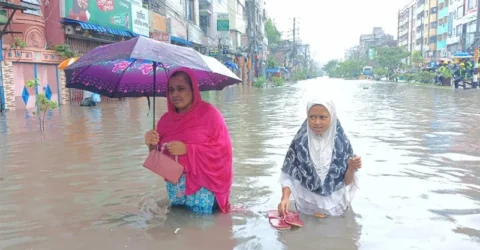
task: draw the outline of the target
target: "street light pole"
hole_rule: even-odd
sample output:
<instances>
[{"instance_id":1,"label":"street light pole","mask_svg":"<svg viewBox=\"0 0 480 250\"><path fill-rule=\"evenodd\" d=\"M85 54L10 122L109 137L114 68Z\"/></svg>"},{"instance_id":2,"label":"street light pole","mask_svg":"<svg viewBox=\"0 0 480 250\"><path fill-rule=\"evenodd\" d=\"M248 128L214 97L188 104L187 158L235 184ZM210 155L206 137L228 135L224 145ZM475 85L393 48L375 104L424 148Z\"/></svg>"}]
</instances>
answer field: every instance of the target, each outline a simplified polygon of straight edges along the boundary
<instances>
[{"instance_id":1,"label":"street light pole","mask_svg":"<svg viewBox=\"0 0 480 250\"><path fill-rule=\"evenodd\" d=\"M478 78L479 72L478 68L479 54L479 41L478 41L480 37L480 0L477 0L477 13L476 26L476 30L474 40L474 67L473 72L472 87L473 89L478 88L479 84L478 83Z\"/></svg>"}]
</instances>

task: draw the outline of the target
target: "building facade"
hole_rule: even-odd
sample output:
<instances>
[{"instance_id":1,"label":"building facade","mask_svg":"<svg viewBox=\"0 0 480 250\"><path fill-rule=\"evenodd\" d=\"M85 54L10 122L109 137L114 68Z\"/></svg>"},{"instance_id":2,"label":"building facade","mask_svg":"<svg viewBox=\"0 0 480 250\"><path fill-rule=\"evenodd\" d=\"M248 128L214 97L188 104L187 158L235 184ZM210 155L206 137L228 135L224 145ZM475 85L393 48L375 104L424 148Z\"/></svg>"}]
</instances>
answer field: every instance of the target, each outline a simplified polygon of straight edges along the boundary
<instances>
[{"instance_id":1,"label":"building facade","mask_svg":"<svg viewBox=\"0 0 480 250\"><path fill-rule=\"evenodd\" d=\"M13 0L6 4L15 4L29 7L21 11L17 11L8 27L8 35L3 35L0 77L0 109L27 109L35 106L35 95L46 92L48 97L63 104L83 98L82 90L65 89L65 77L62 70L58 70L57 65L69 55L82 54L102 45L130 39L140 35L160 41L193 48L201 53L217 56L221 47L222 57L216 57L223 62L231 61L243 67L248 49L251 42L246 35L247 24L255 28L255 35L259 48L258 55L259 63L265 57L268 43L264 33L266 13L264 0L257 0L256 23L248 23L246 5L246 0L120 0L93 2L86 0ZM40 88L25 88L25 81L39 79ZM6 21L12 10L0 4L0 13ZM246 72L236 71L238 75Z\"/></svg>"},{"instance_id":2,"label":"building facade","mask_svg":"<svg viewBox=\"0 0 480 250\"><path fill-rule=\"evenodd\" d=\"M416 15L416 0L407 5L401 10L399 11L398 16L398 29L397 38L398 46L403 48L407 51L412 53L415 49L415 36L416 30L415 21L417 20Z\"/></svg>"},{"instance_id":3,"label":"building facade","mask_svg":"<svg viewBox=\"0 0 480 250\"><path fill-rule=\"evenodd\" d=\"M2 108L9 109L25 109L35 107L36 97L39 93L44 93L48 99L61 103L63 99L63 89L60 83L59 72L57 65L62 59L55 51L51 50L47 43L46 36L48 35L47 20L45 13L49 13L51 7L44 5L40 0L14 0L7 3L0 4L4 17L13 17L6 30L7 34L2 32L2 54L0 58L1 63L0 78L0 84L2 89L0 98L2 103ZM31 9L25 10L17 10L13 16L14 10L6 5L26 6ZM26 82L37 79L39 86L31 88L26 86Z\"/></svg>"}]
</instances>

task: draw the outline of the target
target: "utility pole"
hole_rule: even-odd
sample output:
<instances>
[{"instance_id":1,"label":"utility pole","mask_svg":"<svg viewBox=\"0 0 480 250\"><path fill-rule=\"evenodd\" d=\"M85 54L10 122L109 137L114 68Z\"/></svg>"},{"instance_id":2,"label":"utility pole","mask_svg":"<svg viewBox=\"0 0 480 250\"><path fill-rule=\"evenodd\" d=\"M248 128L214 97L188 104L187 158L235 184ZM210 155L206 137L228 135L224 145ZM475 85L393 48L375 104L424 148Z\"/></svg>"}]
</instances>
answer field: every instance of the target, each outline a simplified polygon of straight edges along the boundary
<instances>
[{"instance_id":1,"label":"utility pole","mask_svg":"<svg viewBox=\"0 0 480 250\"><path fill-rule=\"evenodd\" d=\"M249 0L245 3L247 3L247 10L248 24L247 28L248 32L249 47L248 64L248 83L249 85L253 84L253 79L254 73L253 75L252 66L254 70L255 64L254 59L256 48L256 33L257 29L255 19L256 21L256 9L255 0Z\"/></svg>"},{"instance_id":2,"label":"utility pole","mask_svg":"<svg viewBox=\"0 0 480 250\"><path fill-rule=\"evenodd\" d=\"M222 40L220 37L218 40L218 55L217 55L220 62L223 62L223 49ZM218 35L218 32L217 33Z\"/></svg>"},{"instance_id":3,"label":"utility pole","mask_svg":"<svg viewBox=\"0 0 480 250\"><path fill-rule=\"evenodd\" d=\"M292 58L292 62L294 71L295 71L296 63L296 19L294 16L293 21L293 39Z\"/></svg>"},{"instance_id":4,"label":"utility pole","mask_svg":"<svg viewBox=\"0 0 480 250\"><path fill-rule=\"evenodd\" d=\"M478 88L479 84L478 83L478 77L479 71L478 71L479 51L479 41L478 41L480 37L480 0L477 0L477 10L476 29L474 41L474 65L473 72L472 87L473 89Z\"/></svg>"}]
</instances>

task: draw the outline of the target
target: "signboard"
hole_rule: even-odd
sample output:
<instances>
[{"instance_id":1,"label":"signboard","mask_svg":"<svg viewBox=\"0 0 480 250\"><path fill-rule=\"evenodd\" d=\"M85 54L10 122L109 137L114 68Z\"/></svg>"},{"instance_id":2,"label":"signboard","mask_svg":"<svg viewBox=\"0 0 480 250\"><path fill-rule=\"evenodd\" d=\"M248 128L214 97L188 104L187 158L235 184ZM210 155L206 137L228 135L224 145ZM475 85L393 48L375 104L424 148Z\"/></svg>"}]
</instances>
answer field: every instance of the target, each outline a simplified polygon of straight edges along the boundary
<instances>
[{"instance_id":1,"label":"signboard","mask_svg":"<svg viewBox=\"0 0 480 250\"><path fill-rule=\"evenodd\" d=\"M132 16L132 30L133 32L144 36L149 37L149 15L148 10L142 7L135 4L131 4Z\"/></svg>"},{"instance_id":2,"label":"signboard","mask_svg":"<svg viewBox=\"0 0 480 250\"><path fill-rule=\"evenodd\" d=\"M170 17L172 18L169 18L170 26L170 32L171 36L178 37L186 40L187 38L187 32L185 24L181 21L174 17Z\"/></svg>"},{"instance_id":3,"label":"signboard","mask_svg":"<svg viewBox=\"0 0 480 250\"><path fill-rule=\"evenodd\" d=\"M209 56L214 57L218 56L218 49L210 49L209 54Z\"/></svg>"},{"instance_id":4,"label":"signboard","mask_svg":"<svg viewBox=\"0 0 480 250\"><path fill-rule=\"evenodd\" d=\"M151 10L149 10L150 28L150 30L151 32L156 31L167 32L167 21L166 17L159 14Z\"/></svg>"},{"instance_id":5,"label":"signboard","mask_svg":"<svg viewBox=\"0 0 480 250\"><path fill-rule=\"evenodd\" d=\"M217 13L217 31L230 31L229 22L229 14L227 13Z\"/></svg>"},{"instance_id":6,"label":"signboard","mask_svg":"<svg viewBox=\"0 0 480 250\"><path fill-rule=\"evenodd\" d=\"M126 0L65 0L65 17L72 19L117 29L126 30L132 30L131 23L132 23L131 10L131 2Z\"/></svg>"},{"instance_id":7,"label":"signboard","mask_svg":"<svg viewBox=\"0 0 480 250\"><path fill-rule=\"evenodd\" d=\"M198 27L192 24L188 24L187 31L188 29L188 41L198 44L202 44L203 35L203 31Z\"/></svg>"},{"instance_id":8,"label":"signboard","mask_svg":"<svg viewBox=\"0 0 480 250\"><path fill-rule=\"evenodd\" d=\"M150 33L150 37L155 40L167 43L170 43L170 35L166 32L159 31L155 31Z\"/></svg>"},{"instance_id":9,"label":"signboard","mask_svg":"<svg viewBox=\"0 0 480 250\"><path fill-rule=\"evenodd\" d=\"M2 9L1 11L0 9L0 25L3 25L7 23L8 19L7 13L6 10Z\"/></svg>"}]
</instances>

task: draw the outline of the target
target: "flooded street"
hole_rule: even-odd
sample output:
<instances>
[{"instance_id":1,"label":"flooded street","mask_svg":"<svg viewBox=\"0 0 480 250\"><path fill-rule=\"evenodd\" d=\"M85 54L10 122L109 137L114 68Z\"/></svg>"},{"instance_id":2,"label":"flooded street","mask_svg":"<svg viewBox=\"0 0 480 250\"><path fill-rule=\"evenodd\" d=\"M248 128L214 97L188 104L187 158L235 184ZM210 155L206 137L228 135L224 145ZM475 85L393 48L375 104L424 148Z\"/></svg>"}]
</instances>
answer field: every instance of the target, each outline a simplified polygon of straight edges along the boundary
<instances>
[{"instance_id":1,"label":"flooded street","mask_svg":"<svg viewBox=\"0 0 480 250\"><path fill-rule=\"evenodd\" d=\"M203 93L204 99L215 104L223 113L230 131L234 147L234 182L231 198L232 205L238 208L233 213L210 216L197 216L179 209L169 209L163 180L141 166L147 154L143 136L152 124L145 98L101 103L98 107L77 107L66 105L46 118L46 133L39 132L38 119L22 110L12 111L0 117L0 250L24 249L67 250L80 249L176 249L180 250L283 249L480 249L480 91L470 91L409 86L405 84L376 83L319 78L275 89L258 89L239 86L216 92ZM305 227L280 233L269 225L265 212L276 208L281 196L278 178L287 148L306 116L306 97L327 91L336 103L340 120L348 133L356 153L363 157L363 167L360 173L360 188L349 211L343 217L323 219L304 217ZM166 110L166 100L158 98L157 118Z\"/></svg>"}]
</instances>

